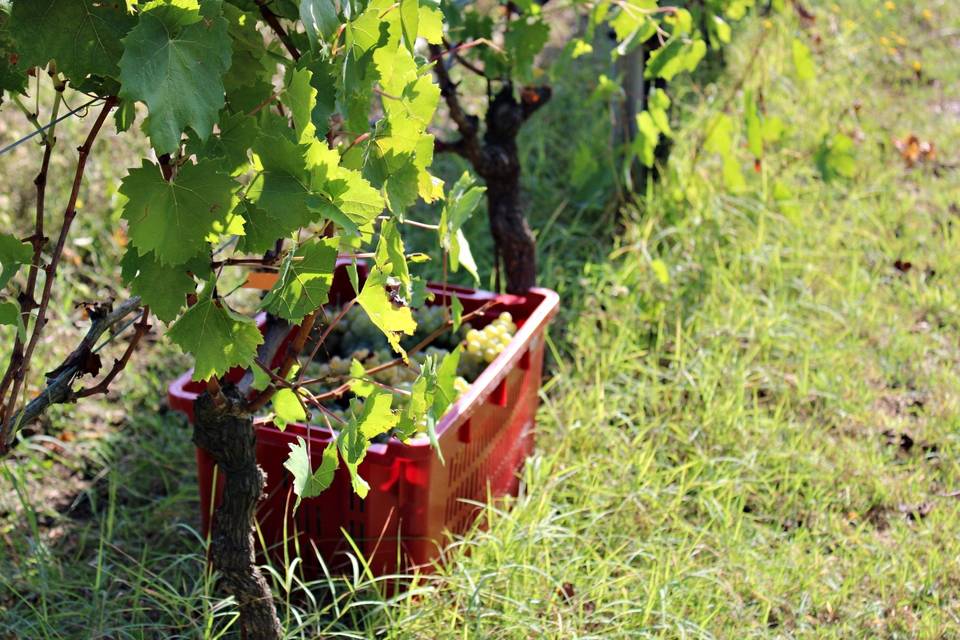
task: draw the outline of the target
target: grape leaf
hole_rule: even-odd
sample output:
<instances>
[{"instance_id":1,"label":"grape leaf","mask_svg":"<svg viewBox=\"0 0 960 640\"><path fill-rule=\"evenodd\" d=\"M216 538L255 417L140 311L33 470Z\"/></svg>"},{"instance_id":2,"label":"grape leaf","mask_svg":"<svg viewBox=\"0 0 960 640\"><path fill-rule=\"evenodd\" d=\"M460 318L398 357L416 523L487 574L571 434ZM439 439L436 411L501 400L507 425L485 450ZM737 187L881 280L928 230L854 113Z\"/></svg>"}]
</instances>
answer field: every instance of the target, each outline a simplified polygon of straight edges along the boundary
<instances>
[{"instance_id":1,"label":"grape leaf","mask_svg":"<svg viewBox=\"0 0 960 640\"><path fill-rule=\"evenodd\" d=\"M434 354L427 356L421 366L420 373L412 386L407 405L401 414L397 429L399 437L404 438L424 427L442 463L443 457L435 427L456 398L455 382L461 351L458 347L439 360Z\"/></svg>"},{"instance_id":2,"label":"grape leaf","mask_svg":"<svg viewBox=\"0 0 960 640\"><path fill-rule=\"evenodd\" d=\"M281 268L278 281L263 299L261 307L274 315L293 322L298 322L327 303L329 289L332 281L339 243L339 237L304 242L287 256Z\"/></svg>"},{"instance_id":3,"label":"grape leaf","mask_svg":"<svg viewBox=\"0 0 960 640\"><path fill-rule=\"evenodd\" d=\"M22 241L11 235L0 232L0 290L4 287L16 273L19 269L21 265L30 263L33 255L33 250L31 245Z\"/></svg>"},{"instance_id":4,"label":"grape leaf","mask_svg":"<svg viewBox=\"0 0 960 640\"><path fill-rule=\"evenodd\" d=\"M299 227L299 220L289 221L265 209L259 207L251 201L245 199L238 202L235 212L243 216L245 222L244 227L244 235L238 239L238 249L242 251L261 254L273 248L279 238L284 237ZM293 228L287 228L292 224Z\"/></svg>"},{"instance_id":5,"label":"grape leaf","mask_svg":"<svg viewBox=\"0 0 960 640\"><path fill-rule=\"evenodd\" d=\"M455 334L459 330L462 324L463 311L464 309L459 297L454 294L451 297L451 310L452 330Z\"/></svg>"},{"instance_id":6,"label":"grape leaf","mask_svg":"<svg viewBox=\"0 0 960 640\"><path fill-rule=\"evenodd\" d=\"M508 30L504 37L504 46L509 53L514 72L518 79L525 81L532 81L532 68L535 57L541 51L548 41L550 29L548 25L539 18L534 19L522 17L510 22Z\"/></svg>"},{"instance_id":7,"label":"grape leaf","mask_svg":"<svg viewBox=\"0 0 960 640\"><path fill-rule=\"evenodd\" d=\"M369 485L358 473L358 467L365 457L370 439L386 432L398 424L399 416L391 410L393 394L376 389L365 400L358 415L355 410L345 426L341 430L337 440L341 456L350 473L353 489L361 498L365 498L369 490Z\"/></svg>"},{"instance_id":8,"label":"grape leaf","mask_svg":"<svg viewBox=\"0 0 960 640\"><path fill-rule=\"evenodd\" d=\"M292 115L297 138L301 142L307 142L316 136L316 128L313 123L312 116L318 91L312 85L312 72L307 69L291 69L287 76L284 97L284 104L289 107Z\"/></svg>"},{"instance_id":9,"label":"grape leaf","mask_svg":"<svg viewBox=\"0 0 960 640\"><path fill-rule=\"evenodd\" d=\"M461 228L476 209L486 189L476 185L475 180L467 171L461 177L450 191L441 215L438 232L440 236L440 245L449 252L451 269L456 272L462 264L473 277L475 281L479 282L479 275L466 238Z\"/></svg>"},{"instance_id":10,"label":"grape leaf","mask_svg":"<svg viewBox=\"0 0 960 640\"><path fill-rule=\"evenodd\" d=\"M296 392L291 389L284 388L277 391L272 398L272 402L274 413L273 423L283 432L287 425L291 423L303 422L307 417L303 407L297 396ZM260 368L255 366L254 369Z\"/></svg>"},{"instance_id":11,"label":"grape leaf","mask_svg":"<svg viewBox=\"0 0 960 640\"><path fill-rule=\"evenodd\" d=\"M335 178L326 184L326 190L333 199L333 203L347 218L358 226L368 223L384 210L384 201L378 190L373 187L359 172L341 167L335 173Z\"/></svg>"},{"instance_id":12,"label":"grape leaf","mask_svg":"<svg viewBox=\"0 0 960 640\"><path fill-rule=\"evenodd\" d=\"M364 380L366 372L362 364L357 359L352 359L350 369L351 380L350 383L350 389L357 397L367 397L377 388L373 384Z\"/></svg>"},{"instance_id":13,"label":"grape leaf","mask_svg":"<svg viewBox=\"0 0 960 640\"><path fill-rule=\"evenodd\" d=\"M25 337L25 328L23 324L20 307L18 303L14 301L6 301L0 300L0 326L5 325L17 327L17 333L22 341Z\"/></svg>"},{"instance_id":14,"label":"grape leaf","mask_svg":"<svg viewBox=\"0 0 960 640\"><path fill-rule=\"evenodd\" d=\"M719 16L713 14L709 29L715 34L718 41L722 44L728 44L731 40L732 31L730 25Z\"/></svg>"},{"instance_id":15,"label":"grape leaf","mask_svg":"<svg viewBox=\"0 0 960 640\"><path fill-rule=\"evenodd\" d=\"M231 64L231 47L227 21L221 16L200 15L199 10L191 10L181 6L151 3L140 16L139 21L123 41L125 48L120 62L121 98L142 101L148 106L149 114L146 130L157 153L170 153L178 148L182 132L189 126L203 142L211 133L219 112L225 103L223 77Z\"/></svg>"},{"instance_id":16,"label":"grape leaf","mask_svg":"<svg viewBox=\"0 0 960 640\"><path fill-rule=\"evenodd\" d=\"M412 294L413 282L406 259L403 241L395 221L389 219L381 224L380 236L375 255L375 262L379 270L399 282L400 288L398 296L403 303L412 304L410 299Z\"/></svg>"},{"instance_id":17,"label":"grape leaf","mask_svg":"<svg viewBox=\"0 0 960 640\"><path fill-rule=\"evenodd\" d=\"M650 12L658 7L655 0L632 0L622 4L618 13L609 23L614 30L617 40L622 43L626 43L627 47L620 54L625 53L627 48L645 41L655 34L657 30L657 26L650 16Z\"/></svg>"},{"instance_id":18,"label":"grape leaf","mask_svg":"<svg viewBox=\"0 0 960 640\"><path fill-rule=\"evenodd\" d=\"M10 30L15 36L20 68L45 67L50 60L55 60L58 70L77 83L89 75L117 78L119 74L118 64L123 50L121 40L135 23L135 18L127 13L125 3L90 0L21 0L13 3Z\"/></svg>"},{"instance_id":19,"label":"grape leaf","mask_svg":"<svg viewBox=\"0 0 960 640\"><path fill-rule=\"evenodd\" d=\"M336 445L336 441L332 441L325 447L319 467L315 470L311 468L309 451L303 438L298 435L296 444L289 443L290 450L288 457L283 466L294 476L293 488L297 499L294 509L298 507L301 499L306 499L318 496L332 484L335 472L339 465Z\"/></svg>"},{"instance_id":20,"label":"grape leaf","mask_svg":"<svg viewBox=\"0 0 960 640\"><path fill-rule=\"evenodd\" d=\"M419 0L400 0L400 21L404 42L408 50L412 53L416 42L419 28Z\"/></svg>"},{"instance_id":21,"label":"grape leaf","mask_svg":"<svg viewBox=\"0 0 960 640\"><path fill-rule=\"evenodd\" d=\"M10 32L10 17L7 9L0 3L0 100L3 92L22 93L26 85L26 74L18 66L19 57Z\"/></svg>"},{"instance_id":22,"label":"grape leaf","mask_svg":"<svg viewBox=\"0 0 960 640\"><path fill-rule=\"evenodd\" d=\"M416 329L416 323L409 307L394 304L391 300L385 287L388 277L380 269L375 267L368 276L359 295L356 300L366 312L371 322L382 331L395 351L399 352L406 360L406 353L400 345L400 334L413 335Z\"/></svg>"},{"instance_id":23,"label":"grape leaf","mask_svg":"<svg viewBox=\"0 0 960 640\"><path fill-rule=\"evenodd\" d=\"M173 266L162 264L151 251L141 256L135 247L129 247L121 262L123 282L129 285L133 294L140 296L143 301L160 320L166 323L173 321L179 314L186 302L186 295L196 293L196 282L193 276L205 278L210 274L210 264L204 256L192 259L183 265Z\"/></svg>"},{"instance_id":24,"label":"grape leaf","mask_svg":"<svg viewBox=\"0 0 960 640\"><path fill-rule=\"evenodd\" d=\"M681 54L684 48L684 44L679 38L671 38L667 43L653 51L650 55L644 74L646 79L661 77L669 81L677 73L681 70L683 62Z\"/></svg>"},{"instance_id":25,"label":"grape leaf","mask_svg":"<svg viewBox=\"0 0 960 640\"><path fill-rule=\"evenodd\" d=\"M319 41L329 41L339 27L340 23L333 0L301 0L299 8L300 17L312 46L316 47Z\"/></svg>"},{"instance_id":26,"label":"grape leaf","mask_svg":"<svg viewBox=\"0 0 960 640\"><path fill-rule=\"evenodd\" d=\"M232 311L223 306L219 300L214 300L212 296L214 285L211 281L205 288L198 302L180 317L168 330L167 336L186 353L193 355L195 359L193 380L206 380L213 376L223 375L235 366L251 367L256 356L258 346L264 341L255 321Z\"/></svg>"},{"instance_id":27,"label":"grape leaf","mask_svg":"<svg viewBox=\"0 0 960 640\"><path fill-rule=\"evenodd\" d=\"M283 223L276 231L278 236L285 235L302 226L309 224L313 216L309 215L314 195L310 186L311 178L308 172L306 154L309 147L305 145L299 145L287 138L263 135L258 139L253 149L259 158L263 170L251 183L246 193L247 197L259 207L267 211Z\"/></svg>"},{"instance_id":28,"label":"grape leaf","mask_svg":"<svg viewBox=\"0 0 960 640\"><path fill-rule=\"evenodd\" d=\"M251 385L251 390L264 391L269 387L272 381L271 376L259 366L254 365L251 369L253 377L253 381Z\"/></svg>"},{"instance_id":29,"label":"grape leaf","mask_svg":"<svg viewBox=\"0 0 960 640\"><path fill-rule=\"evenodd\" d=\"M251 117L242 113L226 114L220 120L218 134L210 137L204 142L199 141L195 136L191 136L187 146L187 154L195 154L199 157L212 158L219 158L225 170L231 173L236 172L250 163L246 152L254 145L258 132L257 122Z\"/></svg>"},{"instance_id":30,"label":"grape leaf","mask_svg":"<svg viewBox=\"0 0 960 640\"><path fill-rule=\"evenodd\" d=\"M140 168L131 170L121 183L120 192L129 199L122 214L129 223L129 233L132 242L142 254L153 251L160 262L166 265L181 265L207 248L207 234L217 231L217 225L228 225L234 189L237 185L229 175L221 171L219 162L202 160L197 164L186 164L181 167L173 181L165 181L157 166L145 160Z\"/></svg>"},{"instance_id":31,"label":"grape leaf","mask_svg":"<svg viewBox=\"0 0 960 640\"><path fill-rule=\"evenodd\" d=\"M443 40L443 15L441 11L434 7L424 5L419 7L419 35L426 39L429 44L441 44Z\"/></svg>"},{"instance_id":32,"label":"grape leaf","mask_svg":"<svg viewBox=\"0 0 960 640\"><path fill-rule=\"evenodd\" d=\"M660 130L654 121L650 111L644 111L637 115L637 134L632 144L633 151L638 155L644 166L649 167L653 167L655 159L655 152L660 136Z\"/></svg>"},{"instance_id":33,"label":"grape leaf","mask_svg":"<svg viewBox=\"0 0 960 640\"><path fill-rule=\"evenodd\" d=\"M329 123L330 117L336 112L336 90L337 70L332 61L313 58L305 56L299 62L311 71L310 84L317 92L315 98L314 107L311 116L318 137L323 138L328 132L330 128Z\"/></svg>"}]
</instances>

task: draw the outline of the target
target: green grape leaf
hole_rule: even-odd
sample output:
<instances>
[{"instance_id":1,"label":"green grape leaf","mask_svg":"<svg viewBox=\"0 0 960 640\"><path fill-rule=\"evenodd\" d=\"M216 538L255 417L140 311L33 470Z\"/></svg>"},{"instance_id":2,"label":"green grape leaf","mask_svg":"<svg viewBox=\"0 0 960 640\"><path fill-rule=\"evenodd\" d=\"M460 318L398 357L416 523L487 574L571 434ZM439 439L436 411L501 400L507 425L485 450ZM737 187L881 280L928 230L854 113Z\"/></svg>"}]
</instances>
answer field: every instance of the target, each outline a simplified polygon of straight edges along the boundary
<instances>
[{"instance_id":1,"label":"green grape leaf","mask_svg":"<svg viewBox=\"0 0 960 640\"><path fill-rule=\"evenodd\" d=\"M163 322L170 323L177 317L186 303L186 295L196 293L196 283L194 276L204 279L209 276L211 270L208 260L204 257L197 257L182 265L172 266L161 263L152 251L141 255L135 247L129 247L121 262L122 277L125 284L129 284L132 294L140 296L144 304L150 306L153 313Z\"/></svg>"},{"instance_id":2,"label":"green grape leaf","mask_svg":"<svg viewBox=\"0 0 960 640\"><path fill-rule=\"evenodd\" d=\"M199 11L185 8L181 4L173 5L150 3L140 16L139 21L124 40L125 47L120 61L121 99L144 101L149 111L146 130L157 153L171 153L178 148L183 131L189 126L203 142L210 134L225 103L223 77L231 64L231 43L228 33L228 22L221 16L201 16Z\"/></svg>"},{"instance_id":3,"label":"green grape leaf","mask_svg":"<svg viewBox=\"0 0 960 640\"><path fill-rule=\"evenodd\" d=\"M456 272L462 264L473 277L479 284L479 277L475 263L462 227L476 209L486 190L484 187L477 186L474 179L467 171L461 177L450 191L441 214L438 232L441 246L449 252L451 269Z\"/></svg>"},{"instance_id":4,"label":"green grape leaf","mask_svg":"<svg viewBox=\"0 0 960 640\"><path fill-rule=\"evenodd\" d=\"M428 378L423 375L423 370L421 366L421 373L411 387L411 394L401 412L397 427L395 432L400 440L405 440L418 431L422 420L432 404L433 398Z\"/></svg>"},{"instance_id":5,"label":"green grape leaf","mask_svg":"<svg viewBox=\"0 0 960 640\"><path fill-rule=\"evenodd\" d=\"M314 240L303 243L286 257L281 267L278 280L262 301L261 307L274 315L295 323L300 321L307 315L314 312L327 303L329 290L332 280L340 238L332 237L321 240Z\"/></svg>"},{"instance_id":6,"label":"green grape leaf","mask_svg":"<svg viewBox=\"0 0 960 640\"><path fill-rule=\"evenodd\" d=\"M351 378L350 385L350 389L357 397L366 397L375 391L376 387L375 385L365 380L366 372L362 364L357 359L352 359L350 369L350 374Z\"/></svg>"},{"instance_id":7,"label":"green grape leaf","mask_svg":"<svg viewBox=\"0 0 960 640\"><path fill-rule=\"evenodd\" d=\"M669 136L673 133L669 123L669 119L667 111L669 109L671 102L669 97L663 89L654 89L648 97L648 102L647 109L656 126L664 135Z\"/></svg>"},{"instance_id":8,"label":"green grape leaf","mask_svg":"<svg viewBox=\"0 0 960 640\"><path fill-rule=\"evenodd\" d=\"M701 40L695 40L686 42L676 37L671 37L664 45L654 50L650 56L644 74L645 78L663 78L669 82L680 72L690 72L694 70L706 53L706 44Z\"/></svg>"},{"instance_id":9,"label":"green grape leaf","mask_svg":"<svg viewBox=\"0 0 960 640\"><path fill-rule=\"evenodd\" d=\"M369 490L369 485L358 473L358 467L365 457L370 439L388 431L398 424L399 416L391 410L393 396L378 389L372 392L364 401L359 414L353 408L353 414L341 430L337 440L340 453L350 473L354 491L362 498L365 498Z\"/></svg>"},{"instance_id":10,"label":"green grape leaf","mask_svg":"<svg viewBox=\"0 0 960 640\"><path fill-rule=\"evenodd\" d=\"M458 397L455 387L455 381L462 349L458 346L453 350L445 355L436 370L436 377L437 393L434 398L433 409L436 420L440 420L446 412L449 407Z\"/></svg>"},{"instance_id":11,"label":"green grape leaf","mask_svg":"<svg viewBox=\"0 0 960 640\"><path fill-rule=\"evenodd\" d=\"M397 297L401 303L412 306L413 288L413 283L407 262L402 238L394 220L388 220L381 223L380 236L375 255L375 263L380 271L398 282L400 288Z\"/></svg>"},{"instance_id":12,"label":"green grape leaf","mask_svg":"<svg viewBox=\"0 0 960 640\"><path fill-rule=\"evenodd\" d=\"M31 263L33 254L33 247L28 243L22 242L14 236L0 232L0 289L6 286L22 265Z\"/></svg>"},{"instance_id":13,"label":"green grape leaf","mask_svg":"<svg viewBox=\"0 0 960 640\"><path fill-rule=\"evenodd\" d=\"M346 28L347 40L351 47L353 53L358 59L378 45L381 39L381 26L388 26L381 20L380 9L370 6L355 19L348 23Z\"/></svg>"},{"instance_id":14,"label":"green grape leaf","mask_svg":"<svg viewBox=\"0 0 960 640\"><path fill-rule=\"evenodd\" d=\"M16 327L18 336L21 340L25 339L25 327L22 321L21 311L18 303L14 301L6 301L0 300L0 326L4 325Z\"/></svg>"},{"instance_id":15,"label":"green grape leaf","mask_svg":"<svg viewBox=\"0 0 960 640\"><path fill-rule=\"evenodd\" d=\"M308 171L306 155L309 145L299 145L287 138L264 135L258 139L253 148L263 169L249 185L246 195L249 200L284 223L276 230L277 237L288 234L300 227L308 225L313 218L309 213L316 208L312 206L315 195L311 189L311 179Z\"/></svg>"},{"instance_id":16,"label":"green grape leaf","mask_svg":"<svg viewBox=\"0 0 960 640\"><path fill-rule=\"evenodd\" d=\"M237 185L229 175L221 171L219 162L202 160L197 164L186 164L181 167L173 181L164 180L157 166L145 160L140 168L131 170L121 183L120 192L128 199L122 215L129 222L129 234L132 242L142 254L153 251L160 262L166 265L180 265L207 249L207 236L230 223L233 193Z\"/></svg>"},{"instance_id":17,"label":"green grape leaf","mask_svg":"<svg viewBox=\"0 0 960 640\"><path fill-rule=\"evenodd\" d=\"M274 248L277 240L288 235L300 226L298 220L291 221L260 207L245 198L238 203L235 212L244 218L244 235L238 239L238 249L245 252L261 254Z\"/></svg>"},{"instance_id":18,"label":"green grape leaf","mask_svg":"<svg viewBox=\"0 0 960 640\"><path fill-rule=\"evenodd\" d=\"M650 12L657 8L657 2L653 0L633 0L622 4L617 14L609 23L613 29L617 40L622 43L628 41L632 44L638 44L644 42L656 33L657 25L651 18ZM622 50L621 55L626 52Z\"/></svg>"},{"instance_id":19,"label":"green grape leaf","mask_svg":"<svg viewBox=\"0 0 960 640\"><path fill-rule=\"evenodd\" d=\"M365 398L361 412L350 422L355 422L360 434L368 441L373 438L387 432L397 424L399 416L391 410L393 395L389 392L376 389Z\"/></svg>"},{"instance_id":20,"label":"green grape leaf","mask_svg":"<svg viewBox=\"0 0 960 640\"><path fill-rule=\"evenodd\" d=\"M277 391L272 398L272 403L274 414L273 423L283 432L287 425L291 423L303 422L307 416L301 403L297 396L296 392L288 388L284 388ZM254 366L254 371L260 367Z\"/></svg>"},{"instance_id":21,"label":"green grape leaf","mask_svg":"<svg viewBox=\"0 0 960 640\"><path fill-rule=\"evenodd\" d=\"M655 160L655 150L660 138L660 129L655 122L649 111L644 111L637 115L637 135L632 144L633 150L639 157L644 166L648 167L653 167Z\"/></svg>"},{"instance_id":22,"label":"green grape leaf","mask_svg":"<svg viewBox=\"0 0 960 640\"><path fill-rule=\"evenodd\" d=\"M258 131L257 124L253 117L240 113L224 115L219 124L219 133L202 142L191 136L187 146L187 152L205 158L219 158L224 169L233 174L250 164L247 153L257 139Z\"/></svg>"},{"instance_id":23,"label":"green grape leaf","mask_svg":"<svg viewBox=\"0 0 960 640\"><path fill-rule=\"evenodd\" d=\"M459 297L454 294L451 298L451 310L452 330L455 334L459 330L462 324L463 311L464 309Z\"/></svg>"},{"instance_id":24,"label":"green grape leaf","mask_svg":"<svg viewBox=\"0 0 960 640\"><path fill-rule=\"evenodd\" d=\"M438 9L424 5L419 6L419 35L426 39L429 44L441 44L443 40L443 13Z\"/></svg>"},{"instance_id":25,"label":"green grape leaf","mask_svg":"<svg viewBox=\"0 0 960 640\"><path fill-rule=\"evenodd\" d=\"M45 67L50 60L56 60L57 69L78 84L88 75L117 78L119 74L118 64L123 50L121 40L134 25L136 19L127 13L124 2L105 2L94 0L19 0L12 5L10 30L15 36L20 68Z\"/></svg>"},{"instance_id":26,"label":"green grape leaf","mask_svg":"<svg viewBox=\"0 0 960 640\"><path fill-rule=\"evenodd\" d=\"M340 23L333 0L301 0L299 8L300 17L312 46L316 48L319 42L329 41L339 28Z\"/></svg>"},{"instance_id":27,"label":"green grape leaf","mask_svg":"<svg viewBox=\"0 0 960 640\"><path fill-rule=\"evenodd\" d=\"M312 469L308 447L302 437L298 436L296 444L289 443L290 451L283 466L294 476L293 488L297 499L294 509L299 506L301 499L308 499L318 496L332 484L336 470L339 466L336 441L332 441L324 448L320 464L316 470Z\"/></svg>"},{"instance_id":28,"label":"green grape leaf","mask_svg":"<svg viewBox=\"0 0 960 640\"><path fill-rule=\"evenodd\" d=\"M312 117L318 92L311 83L313 73L307 69L298 69L294 68L287 73L286 87L283 98L283 103L290 108L297 137L300 142L308 142L316 136L316 129Z\"/></svg>"},{"instance_id":29,"label":"green grape leaf","mask_svg":"<svg viewBox=\"0 0 960 640\"><path fill-rule=\"evenodd\" d=\"M224 307L220 301L213 299L212 295L215 284L211 281L205 289L197 303L182 315L168 330L167 336L186 353L193 355L195 360L193 380L206 380L213 376L220 376L236 366L248 367L252 365L257 353L257 347L263 342L263 338L254 320L236 313Z\"/></svg>"},{"instance_id":30,"label":"green grape leaf","mask_svg":"<svg viewBox=\"0 0 960 640\"><path fill-rule=\"evenodd\" d=\"M387 276L380 269L375 267L368 276L359 295L356 299L366 313L372 323L382 331L395 351L399 352L406 360L406 352L400 345L400 335L413 335L416 329L416 323L409 307L394 304L386 290Z\"/></svg>"},{"instance_id":31,"label":"green grape leaf","mask_svg":"<svg viewBox=\"0 0 960 640\"><path fill-rule=\"evenodd\" d=\"M253 376L253 381L250 388L257 391L264 391L270 386L272 379L270 375L259 366L254 365L251 369Z\"/></svg>"},{"instance_id":32,"label":"green grape leaf","mask_svg":"<svg viewBox=\"0 0 960 640\"><path fill-rule=\"evenodd\" d=\"M22 93L25 88L27 76L22 68L18 67L19 55L10 30L10 18L8 10L0 3L0 100L3 92Z\"/></svg>"},{"instance_id":33,"label":"green grape leaf","mask_svg":"<svg viewBox=\"0 0 960 640\"><path fill-rule=\"evenodd\" d=\"M346 215L349 220L359 226L371 221L384 210L385 203L381 195L359 172L339 166L332 180L327 183L326 190L333 199L333 203L339 211Z\"/></svg>"},{"instance_id":34,"label":"green grape leaf","mask_svg":"<svg viewBox=\"0 0 960 640\"><path fill-rule=\"evenodd\" d=\"M121 100L114 115L114 121L118 133L122 133L128 131L133 125L136 119L136 106L134 102Z\"/></svg>"},{"instance_id":35,"label":"green grape leaf","mask_svg":"<svg viewBox=\"0 0 960 640\"><path fill-rule=\"evenodd\" d=\"M440 360L434 355L427 356L421 366L420 374L412 386L407 406L401 414L397 429L398 434L404 438L424 427L436 452L443 463L443 457L435 427L457 397L455 383L461 352L459 346Z\"/></svg>"},{"instance_id":36,"label":"green grape leaf","mask_svg":"<svg viewBox=\"0 0 960 640\"><path fill-rule=\"evenodd\" d=\"M508 53L517 79L524 81L529 81L533 80L532 67L536 56L541 51L548 41L550 30L549 26L540 18L521 17L510 22L508 30L504 37L504 46Z\"/></svg>"},{"instance_id":37,"label":"green grape leaf","mask_svg":"<svg viewBox=\"0 0 960 640\"><path fill-rule=\"evenodd\" d=\"M710 26L711 30L721 44L730 44L732 31L730 25L719 16L713 14Z\"/></svg>"},{"instance_id":38,"label":"green grape leaf","mask_svg":"<svg viewBox=\"0 0 960 640\"><path fill-rule=\"evenodd\" d=\"M418 36L420 11L419 0L400 0L400 21L404 42L408 50L412 53Z\"/></svg>"},{"instance_id":39,"label":"green grape leaf","mask_svg":"<svg viewBox=\"0 0 960 640\"><path fill-rule=\"evenodd\" d=\"M337 69L331 60L319 60L314 57L304 56L299 63L311 71L310 84L316 91L314 106L311 117L316 130L317 137L322 138L327 135L330 127L329 122L330 118L336 111L336 96Z\"/></svg>"},{"instance_id":40,"label":"green grape leaf","mask_svg":"<svg viewBox=\"0 0 960 640\"><path fill-rule=\"evenodd\" d=\"M795 38L792 42L792 58L798 79L802 81L809 81L814 79L817 75L816 68L810 49L800 40Z\"/></svg>"}]
</instances>

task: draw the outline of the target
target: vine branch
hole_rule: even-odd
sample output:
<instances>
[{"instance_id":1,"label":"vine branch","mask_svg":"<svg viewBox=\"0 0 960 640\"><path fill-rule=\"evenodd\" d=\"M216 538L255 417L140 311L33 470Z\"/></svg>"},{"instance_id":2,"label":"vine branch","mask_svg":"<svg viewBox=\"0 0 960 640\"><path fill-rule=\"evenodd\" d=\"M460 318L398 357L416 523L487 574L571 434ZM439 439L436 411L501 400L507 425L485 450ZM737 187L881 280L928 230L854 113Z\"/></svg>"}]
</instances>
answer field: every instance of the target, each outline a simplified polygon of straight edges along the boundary
<instances>
[{"instance_id":1,"label":"vine branch","mask_svg":"<svg viewBox=\"0 0 960 640\"><path fill-rule=\"evenodd\" d=\"M72 402L81 397L92 395L93 391L76 393L72 389L72 384L77 377L89 373L96 373L99 368L99 360L93 352L94 347L101 336L107 331L117 325L141 307L141 298L134 296L113 309L110 305L102 305L91 311L92 323L87 333L80 343L63 362L60 366L47 374L48 381L44 390L27 404L25 408L5 422L0 428L0 453L5 453L9 451L16 433L21 427L32 422L52 405ZM121 360L124 366L146 329L138 329ZM103 381L91 389L99 388L105 381L108 385L122 368L115 363L114 367ZM145 308L140 325L144 324L149 311Z\"/></svg>"},{"instance_id":2,"label":"vine branch","mask_svg":"<svg viewBox=\"0 0 960 640\"><path fill-rule=\"evenodd\" d=\"M288 52L295 61L300 59L301 55L298 49L289 34L280 22L279 18L268 6L270 0L256 0L261 15L277 36Z\"/></svg>"},{"instance_id":3,"label":"vine branch","mask_svg":"<svg viewBox=\"0 0 960 640\"><path fill-rule=\"evenodd\" d=\"M84 142L78 149L78 158L71 191L67 202L59 235L49 262L44 268L45 279L39 304L32 300L32 295L23 303L37 309L37 317L27 346L15 363L13 358L17 353L12 354L4 379L10 376L12 384L6 406L1 416L4 420L0 433L0 452L5 451L10 437L10 418L13 414L19 394L27 376L31 359L47 321L46 314L49 304L57 270L72 223L76 215L76 206L88 156L97 137L109 113L117 103L117 98L112 96L107 98ZM44 170L42 182L45 186L46 174ZM42 217L42 212L38 212L38 216Z\"/></svg>"}]
</instances>

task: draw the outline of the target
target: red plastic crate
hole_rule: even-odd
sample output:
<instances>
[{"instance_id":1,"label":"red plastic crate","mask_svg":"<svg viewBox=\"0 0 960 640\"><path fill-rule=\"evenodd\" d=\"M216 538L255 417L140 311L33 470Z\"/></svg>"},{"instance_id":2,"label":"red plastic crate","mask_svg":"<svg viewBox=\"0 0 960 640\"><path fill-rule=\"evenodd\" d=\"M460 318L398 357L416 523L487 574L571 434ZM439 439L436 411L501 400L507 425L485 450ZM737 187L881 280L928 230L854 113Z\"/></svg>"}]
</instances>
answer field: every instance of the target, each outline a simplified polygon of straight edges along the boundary
<instances>
[{"instance_id":1,"label":"red plastic crate","mask_svg":"<svg viewBox=\"0 0 960 640\"><path fill-rule=\"evenodd\" d=\"M262 535L274 558L301 556L308 575L317 575L317 553L333 571L346 565L352 549L343 533L347 532L378 576L426 567L437 558L449 535L464 533L472 526L478 510L474 502L484 503L488 497L515 495L519 485L518 472L534 446L534 420L539 401L546 327L559 308L557 293L537 287L524 296L497 294L450 286L431 285L436 304L448 303L450 293L460 298L466 313L494 300L486 314L470 322L480 328L504 311L510 311L518 328L514 339L448 411L436 427L445 465L425 438L404 444L397 440L371 445L359 471L372 488L364 501L353 493L348 471L341 465L331 486L317 498L305 500L293 515L292 477L282 465L298 435L306 439L317 461L332 435L325 426L289 425L283 433L268 421L256 423L258 461L267 475L266 497L257 510ZM197 449L202 528L206 533L213 504L222 489L222 478L217 482L215 466L206 451ZM193 382L188 371L169 386L169 405L193 418L193 403L205 385ZM331 289L331 301L346 297L349 285L340 268Z\"/></svg>"}]
</instances>

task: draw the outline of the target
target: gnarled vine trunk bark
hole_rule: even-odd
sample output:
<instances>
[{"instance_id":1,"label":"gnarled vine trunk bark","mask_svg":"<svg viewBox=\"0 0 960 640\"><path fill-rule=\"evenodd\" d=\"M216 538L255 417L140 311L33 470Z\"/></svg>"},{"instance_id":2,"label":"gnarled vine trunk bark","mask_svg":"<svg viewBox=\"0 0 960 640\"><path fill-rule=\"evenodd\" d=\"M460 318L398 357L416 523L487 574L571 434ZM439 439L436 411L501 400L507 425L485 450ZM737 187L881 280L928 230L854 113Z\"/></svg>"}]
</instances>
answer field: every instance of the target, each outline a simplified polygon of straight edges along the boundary
<instances>
[{"instance_id":1,"label":"gnarled vine trunk bark","mask_svg":"<svg viewBox=\"0 0 960 640\"><path fill-rule=\"evenodd\" d=\"M536 246L535 239L526 220L524 210L520 202L519 169L516 174L508 179L486 180L489 224L496 248L496 253L504 271L507 293L523 294L536 285Z\"/></svg>"},{"instance_id":2,"label":"gnarled vine trunk bark","mask_svg":"<svg viewBox=\"0 0 960 640\"><path fill-rule=\"evenodd\" d=\"M222 590L237 599L240 611L239 623L242 637L249 640L279 640L283 634L269 586L256 564L253 531L255 511L267 478L256 462L254 423L240 393L233 386L225 386L216 399L208 393L201 395L195 402L194 443L208 452L217 464L225 479L222 500L213 517L210 556L212 566L220 575Z\"/></svg>"},{"instance_id":3,"label":"gnarled vine trunk bark","mask_svg":"<svg viewBox=\"0 0 960 640\"><path fill-rule=\"evenodd\" d=\"M495 96L486 114L486 131L479 161L474 163L475 168L486 183L489 223L496 249L496 256L503 269L508 293L523 294L536 284L536 246L535 239L527 222L521 200L521 167L516 138L523 123L551 97L550 87L524 88L519 101L514 96L513 88L508 85Z\"/></svg>"}]
</instances>

